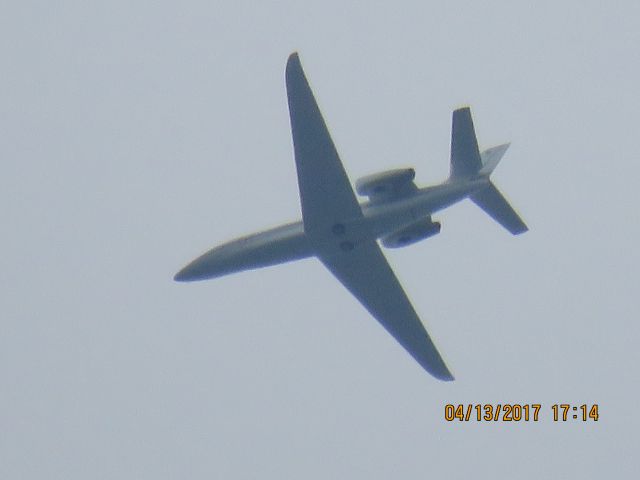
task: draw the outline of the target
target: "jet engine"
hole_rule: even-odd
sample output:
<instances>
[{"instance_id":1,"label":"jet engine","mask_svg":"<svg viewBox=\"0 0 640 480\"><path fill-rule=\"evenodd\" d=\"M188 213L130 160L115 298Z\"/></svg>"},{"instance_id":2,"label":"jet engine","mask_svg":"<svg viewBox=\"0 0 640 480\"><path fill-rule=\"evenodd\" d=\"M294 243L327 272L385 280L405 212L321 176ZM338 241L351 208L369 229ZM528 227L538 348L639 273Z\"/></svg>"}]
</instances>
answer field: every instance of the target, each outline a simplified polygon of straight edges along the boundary
<instances>
[{"instance_id":1,"label":"jet engine","mask_svg":"<svg viewBox=\"0 0 640 480\"><path fill-rule=\"evenodd\" d=\"M401 169L391 170L371 175L358 179L355 186L358 194L364 196L369 196L371 200L379 200L385 198L394 198L406 195L414 192L416 188L413 182L415 175L415 171L412 167L405 169Z\"/></svg>"},{"instance_id":2,"label":"jet engine","mask_svg":"<svg viewBox=\"0 0 640 480\"><path fill-rule=\"evenodd\" d=\"M382 238L382 244L388 248L400 248L417 242L438 234L441 229L441 224L438 222L433 222L429 219L427 220L422 220Z\"/></svg>"}]
</instances>

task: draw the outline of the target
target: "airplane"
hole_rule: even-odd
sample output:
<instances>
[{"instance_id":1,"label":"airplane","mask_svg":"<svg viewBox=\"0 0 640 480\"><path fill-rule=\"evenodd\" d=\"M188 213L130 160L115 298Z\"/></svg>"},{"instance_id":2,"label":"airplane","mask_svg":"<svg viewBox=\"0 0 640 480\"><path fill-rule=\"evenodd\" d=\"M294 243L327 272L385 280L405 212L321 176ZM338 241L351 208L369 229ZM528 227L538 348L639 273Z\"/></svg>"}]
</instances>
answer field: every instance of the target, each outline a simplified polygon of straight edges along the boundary
<instances>
[{"instance_id":1,"label":"airplane","mask_svg":"<svg viewBox=\"0 0 640 480\"><path fill-rule=\"evenodd\" d=\"M438 379L451 382L454 378L427 332L382 252L377 240L386 248L403 247L440 233L441 223L432 219L432 214L466 198L470 199L512 234L517 235L529 229L491 181L490 176L510 144L500 145L480 152L469 107L453 111L449 179L438 185L418 189L414 182L415 172L413 168L391 170L361 178L355 184L355 192L369 200L359 203L345 171L301 65L298 54L294 51L288 59L285 75L294 151L302 213L302 220L236 239L209 250L179 271L173 279L182 282L209 279L241 271L269 266L315 256L360 302L368 311L426 371Z\"/></svg>"}]
</instances>

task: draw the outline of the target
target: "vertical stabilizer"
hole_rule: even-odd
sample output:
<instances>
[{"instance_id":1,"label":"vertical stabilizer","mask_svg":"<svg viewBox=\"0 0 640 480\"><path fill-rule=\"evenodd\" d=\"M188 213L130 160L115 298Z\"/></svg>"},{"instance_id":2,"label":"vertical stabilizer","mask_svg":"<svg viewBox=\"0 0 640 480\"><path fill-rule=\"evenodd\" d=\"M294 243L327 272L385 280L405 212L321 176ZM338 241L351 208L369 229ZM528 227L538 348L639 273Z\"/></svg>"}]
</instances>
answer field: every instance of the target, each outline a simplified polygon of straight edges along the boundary
<instances>
[{"instance_id":1,"label":"vertical stabilizer","mask_svg":"<svg viewBox=\"0 0 640 480\"><path fill-rule=\"evenodd\" d=\"M475 176L483 166L478 146L472 118L469 106L454 111L452 121L451 150L451 160L450 177L455 178L462 178Z\"/></svg>"}]
</instances>

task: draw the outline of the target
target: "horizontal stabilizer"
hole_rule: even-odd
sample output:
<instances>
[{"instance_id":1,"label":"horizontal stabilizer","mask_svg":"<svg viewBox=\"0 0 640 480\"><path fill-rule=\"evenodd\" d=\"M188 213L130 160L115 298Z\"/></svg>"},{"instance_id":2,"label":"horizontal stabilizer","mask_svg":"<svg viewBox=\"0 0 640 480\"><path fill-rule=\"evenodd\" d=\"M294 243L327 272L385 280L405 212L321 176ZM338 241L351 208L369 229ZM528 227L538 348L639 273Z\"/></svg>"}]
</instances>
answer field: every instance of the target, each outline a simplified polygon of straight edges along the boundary
<instances>
[{"instance_id":1,"label":"horizontal stabilizer","mask_svg":"<svg viewBox=\"0 0 640 480\"><path fill-rule=\"evenodd\" d=\"M526 225L495 186L491 183L469 197L475 203L495 220L511 233L515 235L526 232L528 228Z\"/></svg>"},{"instance_id":2,"label":"horizontal stabilizer","mask_svg":"<svg viewBox=\"0 0 640 480\"><path fill-rule=\"evenodd\" d=\"M482 167L479 172L479 175L488 176L492 173L502 158L504 154L509 147L510 143L505 144L493 147L482 152L481 155Z\"/></svg>"}]
</instances>

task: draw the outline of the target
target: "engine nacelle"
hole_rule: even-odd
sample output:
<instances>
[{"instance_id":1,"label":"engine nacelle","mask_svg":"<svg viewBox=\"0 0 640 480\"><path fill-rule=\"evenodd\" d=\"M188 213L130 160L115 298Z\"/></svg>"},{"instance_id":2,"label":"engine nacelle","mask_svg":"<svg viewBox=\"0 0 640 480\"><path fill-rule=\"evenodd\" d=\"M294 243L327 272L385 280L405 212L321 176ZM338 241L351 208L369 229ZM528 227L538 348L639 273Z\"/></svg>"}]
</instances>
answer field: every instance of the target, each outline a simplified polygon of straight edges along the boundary
<instances>
[{"instance_id":1,"label":"engine nacelle","mask_svg":"<svg viewBox=\"0 0 640 480\"><path fill-rule=\"evenodd\" d=\"M413 185L412 182L415 176L415 171L412 167L405 169L399 169L387 171L367 176L357 180L355 185L357 193L364 196L377 196L391 194L397 192L410 185Z\"/></svg>"},{"instance_id":2,"label":"engine nacelle","mask_svg":"<svg viewBox=\"0 0 640 480\"><path fill-rule=\"evenodd\" d=\"M417 242L438 234L442 228L440 222L420 221L382 238L382 244L388 248L400 248Z\"/></svg>"}]
</instances>

